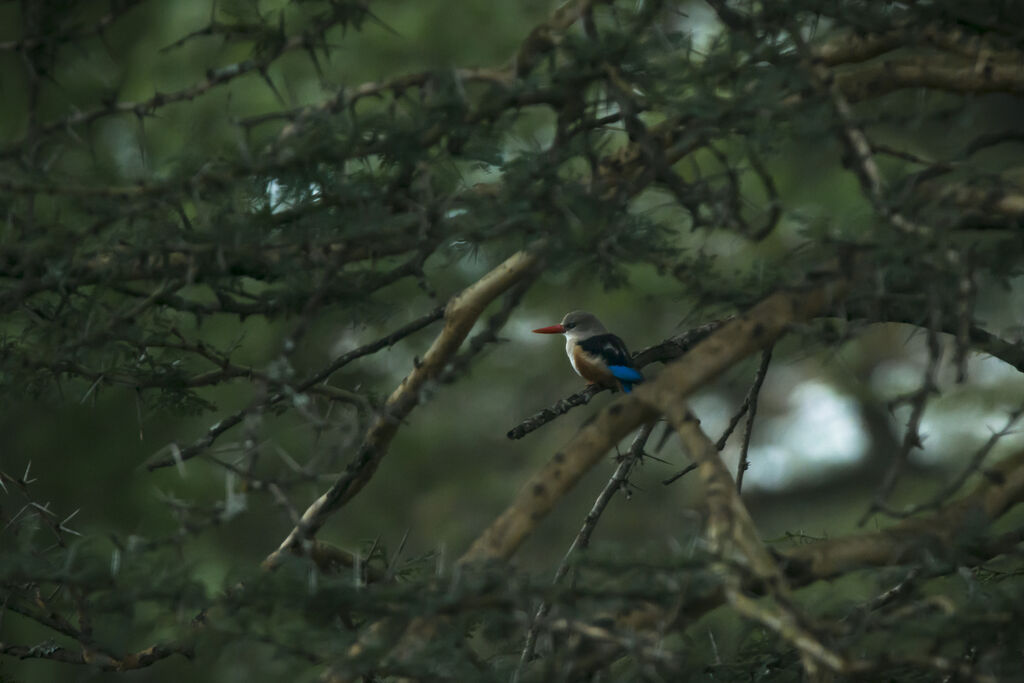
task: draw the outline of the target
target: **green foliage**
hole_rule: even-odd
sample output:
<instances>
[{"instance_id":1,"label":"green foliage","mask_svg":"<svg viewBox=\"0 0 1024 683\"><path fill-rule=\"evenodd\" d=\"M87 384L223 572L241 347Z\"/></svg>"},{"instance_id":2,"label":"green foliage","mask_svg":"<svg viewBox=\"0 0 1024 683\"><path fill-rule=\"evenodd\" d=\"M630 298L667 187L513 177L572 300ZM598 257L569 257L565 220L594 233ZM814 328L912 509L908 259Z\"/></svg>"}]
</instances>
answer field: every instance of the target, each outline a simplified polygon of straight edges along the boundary
<instances>
[{"instance_id":1,"label":"green foliage","mask_svg":"<svg viewBox=\"0 0 1024 683\"><path fill-rule=\"evenodd\" d=\"M1020 531L1013 520L997 534L992 526L1020 498L1012 456L1024 358L1019 342L1024 206L1020 159L1024 48L1020 3L827 1L490 3L237 0L162 4L144 0L0 5L0 440L0 680L325 680L418 678L452 680L1018 680L1021 647ZM739 361L692 401L707 430L735 429L749 409L745 433L717 447L730 462L750 454L754 466L742 499L764 532L833 549L823 561L801 553L802 544L770 543L780 576L765 577L749 547L723 552L692 518L713 493L702 473L663 487L684 454L666 452L629 472L592 548L582 542L553 584L549 575L593 503L594 480L537 529L547 509L521 515L531 537L514 567L501 552L481 564L458 559L547 454L560 452L572 428L506 442L507 428L566 392L564 358L525 342L533 322L592 307L637 350L654 343L667 361L694 345L686 328L743 313L779 290L798 294L827 291L828 314L806 327L786 320L754 423L764 364L754 388ZM471 314L468 339L445 346L458 307L442 308L521 248L540 260ZM808 385L819 390L803 489L791 474L798 450L788 416ZM852 443L848 425L865 444L853 462L828 467L829 449ZM855 406L845 425L829 419L824 392ZM271 569L260 564L296 526L297 541ZM317 499L341 524L316 518Z\"/></svg>"}]
</instances>

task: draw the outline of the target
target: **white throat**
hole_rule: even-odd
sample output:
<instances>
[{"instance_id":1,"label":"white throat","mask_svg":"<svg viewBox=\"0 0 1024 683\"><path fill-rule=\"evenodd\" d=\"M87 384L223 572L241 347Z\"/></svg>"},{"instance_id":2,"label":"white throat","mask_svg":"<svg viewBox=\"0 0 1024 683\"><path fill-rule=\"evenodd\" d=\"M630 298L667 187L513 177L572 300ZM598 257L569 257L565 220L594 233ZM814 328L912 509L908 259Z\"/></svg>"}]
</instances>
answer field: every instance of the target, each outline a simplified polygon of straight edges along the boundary
<instances>
[{"instance_id":1,"label":"white throat","mask_svg":"<svg viewBox=\"0 0 1024 683\"><path fill-rule=\"evenodd\" d=\"M576 342L577 336L572 332L565 333L566 339L566 352L571 365L576 374L581 376L579 370L576 365L575 358L573 352L573 348Z\"/></svg>"}]
</instances>

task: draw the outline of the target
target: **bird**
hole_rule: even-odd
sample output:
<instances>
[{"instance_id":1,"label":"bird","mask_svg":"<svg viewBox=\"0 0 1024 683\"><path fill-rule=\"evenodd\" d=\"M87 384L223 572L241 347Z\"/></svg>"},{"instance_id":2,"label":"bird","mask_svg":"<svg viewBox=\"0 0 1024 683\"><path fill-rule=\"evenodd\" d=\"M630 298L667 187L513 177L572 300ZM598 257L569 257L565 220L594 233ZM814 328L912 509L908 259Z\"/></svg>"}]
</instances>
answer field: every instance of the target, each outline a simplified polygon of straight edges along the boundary
<instances>
[{"instance_id":1,"label":"bird","mask_svg":"<svg viewBox=\"0 0 1024 683\"><path fill-rule=\"evenodd\" d=\"M535 329L533 333L548 334L564 334L566 338L566 353L575 372L590 383L616 390L620 388L626 393L630 393L634 384L644 381L644 376L632 366L631 357L625 344L620 337L608 332L596 316L587 312L578 310L567 313L559 324Z\"/></svg>"}]
</instances>

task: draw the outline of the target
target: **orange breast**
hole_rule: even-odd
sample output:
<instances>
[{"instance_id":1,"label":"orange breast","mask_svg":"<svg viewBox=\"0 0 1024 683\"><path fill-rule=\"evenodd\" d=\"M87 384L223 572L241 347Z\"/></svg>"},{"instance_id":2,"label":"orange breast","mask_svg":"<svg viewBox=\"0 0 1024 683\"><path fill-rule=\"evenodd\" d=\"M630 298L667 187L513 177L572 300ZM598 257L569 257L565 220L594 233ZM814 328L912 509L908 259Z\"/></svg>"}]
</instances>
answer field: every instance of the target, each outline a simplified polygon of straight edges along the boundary
<instances>
[{"instance_id":1,"label":"orange breast","mask_svg":"<svg viewBox=\"0 0 1024 683\"><path fill-rule=\"evenodd\" d=\"M611 373L601 359L585 352L578 345L573 348L573 365L578 374L589 382L612 388L619 388L619 382Z\"/></svg>"}]
</instances>

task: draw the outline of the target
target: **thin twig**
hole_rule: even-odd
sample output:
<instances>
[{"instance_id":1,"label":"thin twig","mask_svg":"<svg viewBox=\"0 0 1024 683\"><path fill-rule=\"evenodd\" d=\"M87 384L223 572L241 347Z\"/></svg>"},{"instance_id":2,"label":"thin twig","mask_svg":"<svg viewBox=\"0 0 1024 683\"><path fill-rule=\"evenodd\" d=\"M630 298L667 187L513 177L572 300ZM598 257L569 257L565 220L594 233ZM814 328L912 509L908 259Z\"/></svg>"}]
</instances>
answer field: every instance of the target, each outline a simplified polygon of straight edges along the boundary
<instances>
[{"instance_id":1,"label":"thin twig","mask_svg":"<svg viewBox=\"0 0 1024 683\"><path fill-rule=\"evenodd\" d=\"M1013 427L1024 414L1024 404L1009 413L1006 423L1000 430L994 431L986 442L975 452L966 466L936 494L926 501L906 507L902 510L895 510L885 506L880 511L890 517L902 519L915 515L923 511L934 509L938 509L964 485L971 475L982 470L982 465L997 443L1004 437L1013 433Z\"/></svg>"},{"instance_id":2,"label":"thin twig","mask_svg":"<svg viewBox=\"0 0 1024 683\"><path fill-rule=\"evenodd\" d=\"M937 392L937 377L942 355L942 347L937 334L941 323L941 313L934 288L929 293L930 320L927 332L928 361L920 387L909 396L912 407L905 431L901 448L886 474L870 505L858 521L858 526L863 526L875 512L894 513L887 501L907 464L911 453L915 449L922 448L923 444L920 428L921 422L930 397Z\"/></svg>"},{"instance_id":3,"label":"thin twig","mask_svg":"<svg viewBox=\"0 0 1024 683\"><path fill-rule=\"evenodd\" d=\"M644 425L636 434L627 453L621 460L615 471L598 496L556 571L552 582L555 586L563 580L571 565L571 558L577 550L582 550L588 547L590 538L605 509L618 490L627 484L629 474L632 468L643 457L643 450L655 426L655 421ZM513 681L518 681L532 656L542 623L552 604L546 600L541 602L531 623L516 671L513 676Z\"/></svg>"},{"instance_id":4,"label":"thin twig","mask_svg":"<svg viewBox=\"0 0 1024 683\"><path fill-rule=\"evenodd\" d=\"M768 346L762 353L761 361L754 382L749 391L745 402L749 408L737 471L736 482L737 494L741 491L745 472L748 468L748 453L754 422L756 415L760 390L766 376L771 359L773 346Z\"/></svg>"},{"instance_id":5,"label":"thin twig","mask_svg":"<svg viewBox=\"0 0 1024 683\"><path fill-rule=\"evenodd\" d=\"M680 471L662 481L662 485L670 485L688 473L697 469L698 465L695 463L691 463Z\"/></svg>"},{"instance_id":6,"label":"thin twig","mask_svg":"<svg viewBox=\"0 0 1024 683\"><path fill-rule=\"evenodd\" d=\"M248 414L260 412L288 398L308 391L318 384L325 381L340 368L361 357L375 353L420 330L441 318L443 314L443 307L439 307L430 312L375 341L343 354L319 371L297 385L293 391L275 393L267 398L260 404L243 409L221 420L209 428L206 434L184 448L180 448L177 457L161 458L148 463L146 467L150 471L164 467L172 466L195 457L211 446L220 435L242 422Z\"/></svg>"}]
</instances>

